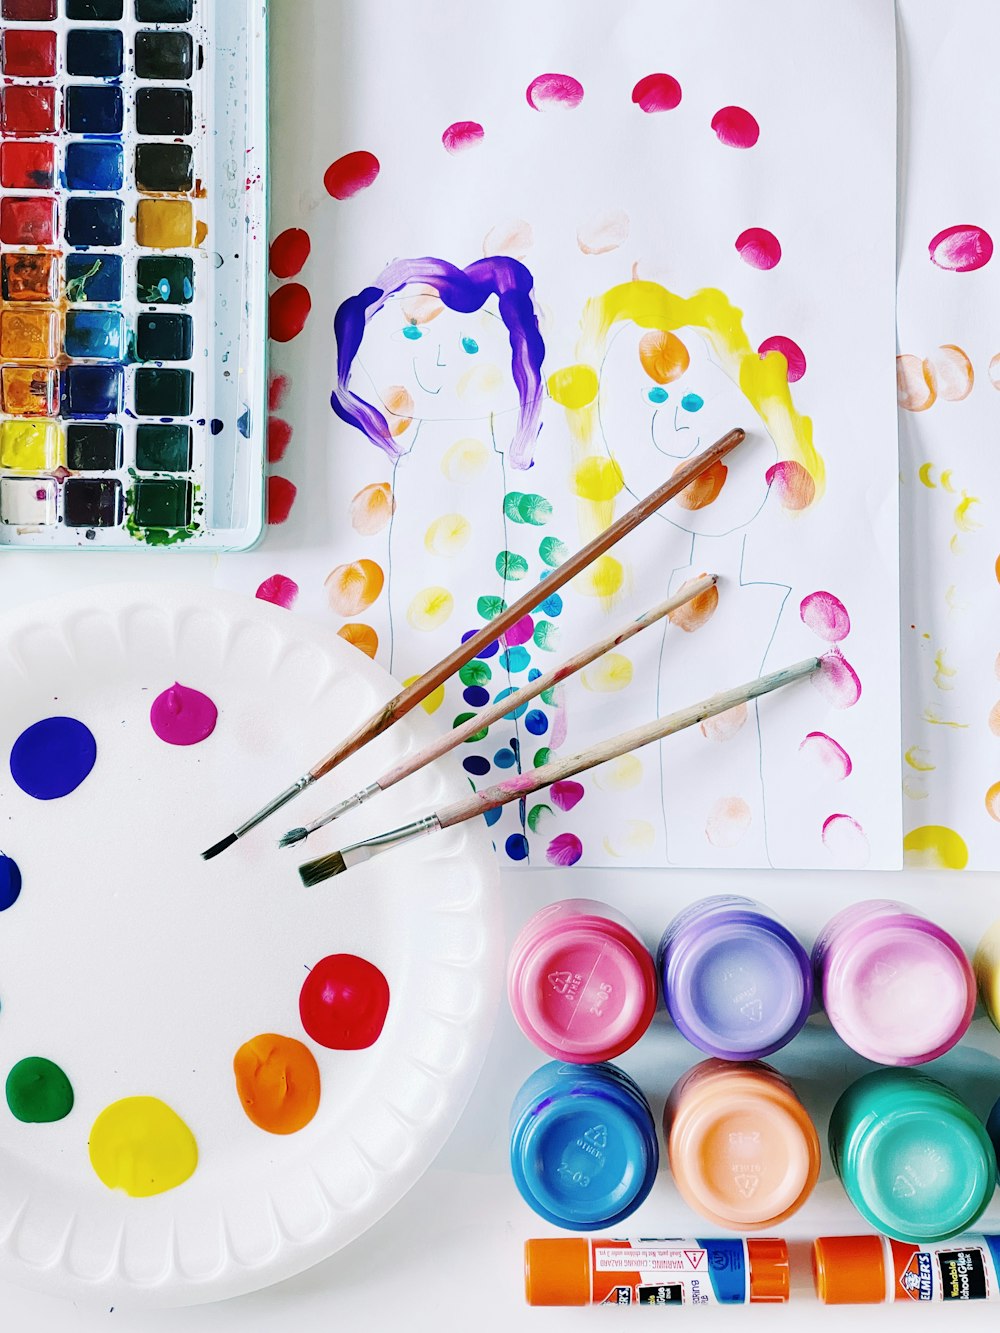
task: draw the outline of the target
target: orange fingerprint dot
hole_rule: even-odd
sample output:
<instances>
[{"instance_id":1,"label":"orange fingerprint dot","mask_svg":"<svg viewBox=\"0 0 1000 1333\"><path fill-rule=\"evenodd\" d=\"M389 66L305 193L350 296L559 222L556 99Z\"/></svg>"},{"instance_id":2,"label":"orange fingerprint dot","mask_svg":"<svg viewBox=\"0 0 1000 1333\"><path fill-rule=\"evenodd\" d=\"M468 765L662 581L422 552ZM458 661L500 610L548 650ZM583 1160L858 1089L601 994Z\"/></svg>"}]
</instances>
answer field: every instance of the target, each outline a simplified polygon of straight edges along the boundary
<instances>
[{"instance_id":1,"label":"orange fingerprint dot","mask_svg":"<svg viewBox=\"0 0 1000 1333\"><path fill-rule=\"evenodd\" d=\"M990 380L994 388L1000 389L1000 352L991 358L988 372Z\"/></svg>"},{"instance_id":2,"label":"orange fingerprint dot","mask_svg":"<svg viewBox=\"0 0 1000 1333\"><path fill-rule=\"evenodd\" d=\"M413 398L405 386L395 385L386 389L382 396L382 401L389 419L388 423L391 436L395 437L405 432L411 424L414 407Z\"/></svg>"},{"instance_id":3,"label":"orange fingerprint dot","mask_svg":"<svg viewBox=\"0 0 1000 1333\"><path fill-rule=\"evenodd\" d=\"M312 1120L319 1106L320 1096L320 1074L315 1058L306 1046L298 1040L273 1033L257 1035L241 1046L234 1057L233 1065L238 1096L248 1118L261 1129L274 1134L289 1134L300 1130Z\"/></svg>"},{"instance_id":4,"label":"orange fingerprint dot","mask_svg":"<svg viewBox=\"0 0 1000 1333\"><path fill-rule=\"evenodd\" d=\"M690 363L689 353L684 343L670 331L654 330L644 334L639 343L639 358L644 370L656 382L660 384L670 383L686 371Z\"/></svg>"},{"instance_id":5,"label":"orange fingerprint dot","mask_svg":"<svg viewBox=\"0 0 1000 1333\"><path fill-rule=\"evenodd\" d=\"M1000 583L1000 555L998 555L995 564L994 570L997 581Z\"/></svg>"},{"instance_id":6,"label":"orange fingerprint dot","mask_svg":"<svg viewBox=\"0 0 1000 1333\"><path fill-rule=\"evenodd\" d=\"M991 731L995 736L1000 736L1000 700L993 707L989 715L988 724Z\"/></svg>"},{"instance_id":7,"label":"orange fingerprint dot","mask_svg":"<svg viewBox=\"0 0 1000 1333\"><path fill-rule=\"evenodd\" d=\"M706 820L705 833L708 840L714 847L730 848L738 844L748 830L752 822L752 815L749 805L742 797L723 797L715 802Z\"/></svg>"},{"instance_id":8,"label":"orange fingerprint dot","mask_svg":"<svg viewBox=\"0 0 1000 1333\"><path fill-rule=\"evenodd\" d=\"M956 345L942 345L935 354L925 359L923 366L924 377L939 398L949 401L961 401L971 393L974 383L974 373L972 363L964 351Z\"/></svg>"},{"instance_id":9,"label":"orange fingerprint dot","mask_svg":"<svg viewBox=\"0 0 1000 1333\"><path fill-rule=\"evenodd\" d=\"M667 614L670 622L685 632L692 633L707 623L715 613L719 599L718 588L714 585L681 606ZM683 592L696 580L687 580L677 592Z\"/></svg>"},{"instance_id":10,"label":"orange fingerprint dot","mask_svg":"<svg viewBox=\"0 0 1000 1333\"><path fill-rule=\"evenodd\" d=\"M985 803L987 811L994 820L1000 822L1000 782L996 782L990 786L985 795Z\"/></svg>"},{"instance_id":11,"label":"orange fingerprint dot","mask_svg":"<svg viewBox=\"0 0 1000 1333\"><path fill-rule=\"evenodd\" d=\"M353 622L345 625L337 632L339 636L374 660L377 653L379 644L378 635L372 627L362 623Z\"/></svg>"},{"instance_id":12,"label":"orange fingerprint dot","mask_svg":"<svg viewBox=\"0 0 1000 1333\"><path fill-rule=\"evenodd\" d=\"M726 711L704 720L700 725L701 732L709 740L720 742L729 740L740 731L747 721L748 711L746 703L741 703Z\"/></svg>"},{"instance_id":13,"label":"orange fingerprint dot","mask_svg":"<svg viewBox=\"0 0 1000 1333\"><path fill-rule=\"evenodd\" d=\"M727 480L728 470L724 462L718 461L689 483L675 498L676 504L685 510L696 511L706 507L717 499ZM674 475L687 464L680 464L674 470Z\"/></svg>"},{"instance_id":14,"label":"orange fingerprint dot","mask_svg":"<svg viewBox=\"0 0 1000 1333\"><path fill-rule=\"evenodd\" d=\"M372 605L379 596L384 586L384 574L380 565L370 559L362 559L354 562L337 566L325 579L330 608L344 617L357 615Z\"/></svg>"},{"instance_id":15,"label":"orange fingerprint dot","mask_svg":"<svg viewBox=\"0 0 1000 1333\"><path fill-rule=\"evenodd\" d=\"M897 355L897 400L900 407L913 412L922 411L932 406L936 399L937 393L927 374L927 363L920 358L910 354Z\"/></svg>"},{"instance_id":16,"label":"orange fingerprint dot","mask_svg":"<svg viewBox=\"0 0 1000 1333\"><path fill-rule=\"evenodd\" d=\"M426 286L420 286L413 295L409 296L401 302L402 312L407 321L413 324L424 324L440 315L445 307L438 294L434 289Z\"/></svg>"},{"instance_id":17,"label":"orange fingerprint dot","mask_svg":"<svg viewBox=\"0 0 1000 1333\"><path fill-rule=\"evenodd\" d=\"M782 508L791 511L800 511L809 507L815 498L816 486L812 476L804 466L793 460L783 460L771 466L764 475L767 484L774 487Z\"/></svg>"},{"instance_id":18,"label":"orange fingerprint dot","mask_svg":"<svg viewBox=\"0 0 1000 1333\"><path fill-rule=\"evenodd\" d=\"M351 520L353 528L362 535L374 535L386 526L395 510L395 501L390 483L384 482L366 486L353 497L351 508Z\"/></svg>"}]
</instances>

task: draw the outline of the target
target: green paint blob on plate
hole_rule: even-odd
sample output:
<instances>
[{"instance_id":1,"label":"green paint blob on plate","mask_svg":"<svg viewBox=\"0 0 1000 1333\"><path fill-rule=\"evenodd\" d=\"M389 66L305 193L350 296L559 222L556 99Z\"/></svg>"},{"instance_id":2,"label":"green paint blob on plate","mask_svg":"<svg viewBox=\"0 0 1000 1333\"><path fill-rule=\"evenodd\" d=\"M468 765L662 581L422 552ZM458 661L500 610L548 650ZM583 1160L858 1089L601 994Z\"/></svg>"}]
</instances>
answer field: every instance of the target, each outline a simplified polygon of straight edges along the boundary
<instances>
[{"instance_id":1,"label":"green paint blob on plate","mask_svg":"<svg viewBox=\"0 0 1000 1333\"><path fill-rule=\"evenodd\" d=\"M554 512L551 503L541 495L535 494L524 494L519 501L517 508L523 522L537 526L543 525L548 522Z\"/></svg>"},{"instance_id":2,"label":"green paint blob on plate","mask_svg":"<svg viewBox=\"0 0 1000 1333\"><path fill-rule=\"evenodd\" d=\"M459 677L462 684L468 687L484 687L492 678L492 671L487 663L478 659L474 659L460 668Z\"/></svg>"},{"instance_id":3,"label":"green paint blob on plate","mask_svg":"<svg viewBox=\"0 0 1000 1333\"><path fill-rule=\"evenodd\" d=\"M552 758L552 750L548 747L541 747L535 753L533 759L533 767L538 768L542 767L550 762Z\"/></svg>"},{"instance_id":4,"label":"green paint blob on plate","mask_svg":"<svg viewBox=\"0 0 1000 1333\"><path fill-rule=\"evenodd\" d=\"M454 729L462 725L467 721L475 717L475 713L471 712L465 712L456 716L452 725ZM465 743L473 743L485 738L488 732L488 728L483 728L465 739Z\"/></svg>"},{"instance_id":5,"label":"green paint blob on plate","mask_svg":"<svg viewBox=\"0 0 1000 1333\"><path fill-rule=\"evenodd\" d=\"M558 626L550 621L542 619L536 622L533 634L533 641L539 649L546 651L555 651L558 643L559 633Z\"/></svg>"},{"instance_id":6,"label":"green paint blob on plate","mask_svg":"<svg viewBox=\"0 0 1000 1333\"><path fill-rule=\"evenodd\" d=\"M561 565L569 557L570 551L566 543L555 537L549 536L543 538L539 546L539 555L543 562L550 567L555 568Z\"/></svg>"},{"instance_id":7,"label":"green paint blob on plate","mask_svg":"<svg viewBox=\"0 0 1000 1333\"><path fill-rule=\"evenodd\" d=\"M19 1120L26 1123L51 1123L62 1119L72 1110L74 1102L72 1085L63 1070L50 1060L40 1057L27 1057L13 1066L6 1080L6 1099L11 1113Z\"/></svg>"},{"instance_id":8,"label":"green paint blob on plate","mask_svg":"<svg viewBox=\"0 0 1000 1333\"><path fill-rule=\"evenodd\" d=\"M479 597L477 601L477 613L485 620L490 621L503 613L508 608L505 600L497 596L488 595Z\"/></svg>"},{"instance_id":9,"label":"green paint blob on plate","mask_svg":"<svg viewBox=\"0 0 1000 1333\"><path fill-rule=\"evenodd\" d=\"M506 580L517 581L524 578L528 572L528 561L522 556L507 549L499 553L495 562L497 573Z\"/></svg>"},{"instance_id":10,"label":"green paint blob on plate","mask_svg":"<svg viewBox=\"0 0 1000 1333\"><path fill-rule=\"evenodd\" d=\"M544 804L539 804L532 807L527 814L527 823L529 828L532 833L537 833L540 824L544 818L552 816L553 812L552 808L548 805Z\"/></svg>"}]
</instances>

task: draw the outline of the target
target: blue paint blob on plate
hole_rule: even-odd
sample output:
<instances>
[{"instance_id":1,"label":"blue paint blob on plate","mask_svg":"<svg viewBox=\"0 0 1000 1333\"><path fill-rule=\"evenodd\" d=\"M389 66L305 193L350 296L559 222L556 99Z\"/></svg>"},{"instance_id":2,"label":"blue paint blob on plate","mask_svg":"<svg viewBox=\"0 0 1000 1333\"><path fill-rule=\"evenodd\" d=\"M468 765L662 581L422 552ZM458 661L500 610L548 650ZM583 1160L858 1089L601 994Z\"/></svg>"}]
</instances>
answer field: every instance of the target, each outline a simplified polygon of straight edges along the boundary
<instances>
[{"instance_id":1,"label":"blue paint blob on plate","mask_svg":"<svg viewBox=\"0 0 1000 1333\"><path fill-rule=\"evenodd\" d=\"M475 755L467 757L463 761L463 767L466 772L474 776L484 776L489 772L491 766L490 761L484 756Z\"/></svg>"},{"instance_id":2,"label":"blue paint blob on plate","mask_svg":"<svg viewBox=\"0 0 1000 1333\"><path fill-rule=\"evenodd\" d=\"M521 861L527 858L529 850L528 841L524 834L512 834L506 839L505 849L509 858L514 861Z\"/></svg>"},{"instance_id":3,"label":"blue paint blob on plate","mask_svg":"<svg viewBox=\"0 0 1000 1333\"><path fill-rule=\"evenodd\" d=\"M13 905L18 899L22 885L22 879L20 870L15 861L0 853L0 911L4 911Z\"/></svg>"},{"instance_id":4,"label":"blue paint blob on plate","mask_svg":"<svg viewBox=\"0 0 1000 1333\"><path fill-rule=\"evenodd\" d=\"M10 767L13 780L27 794L40 800L49 800L63 797L77 788L90 773L96 760L97 747L94 736L82 722L68 717L50 717L33 724L21 733L11 750Z\"/></svg>"}]
</instances>

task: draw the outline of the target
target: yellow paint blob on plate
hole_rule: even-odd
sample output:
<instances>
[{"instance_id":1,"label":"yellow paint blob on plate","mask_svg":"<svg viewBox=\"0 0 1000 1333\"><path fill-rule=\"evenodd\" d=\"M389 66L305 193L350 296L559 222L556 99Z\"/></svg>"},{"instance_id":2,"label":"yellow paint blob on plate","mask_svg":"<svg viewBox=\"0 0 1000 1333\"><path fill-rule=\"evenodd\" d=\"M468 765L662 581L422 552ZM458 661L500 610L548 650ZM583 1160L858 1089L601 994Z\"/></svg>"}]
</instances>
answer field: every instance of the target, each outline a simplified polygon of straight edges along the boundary
<instances>
[{"instance_id":1,"label":"yellow paint blob on plate","mask_svg":"<svg viewBox=\"0 0 1000 1333\"><path fill-rule=\"evenodd\" d=\"M613 459L594 455L584 460L575 470L573 477L574 491L579 498L594 502L604 502L612 499L623 489L624 481L618 465Z\"/></svg>"},{"instance_id":2,"label":"yellow paint blob on plate","mask_svg":"<svg viewBox=\"0 0 1000 1333\"><path fill-rule=\"evenodd\" d=\"M411 602L406 613L407 621L413 629L425 632L433 631L446 623L452 614L454 607L454 598L448 590L439 586L432 586L419 591Z\"/></svg>"},{"instance_id":3,"label":"yellow paint blob on plate","mask_svg":"<svg viewBox=\"0 0 1000 1333\"><path fill-rule=\"evenodd\" d=\"M471 437L460 439L450 446L441 460L441 471L449 481L457 483L470 482L480 475L487 465L489 458L489 451L482 441Z\"/></svg>"},{"instance_id":4,"label":"yellow paint blob on plate","mask_svg":"<svg viewBox=\"0 0 1000 1333\"><path fill-rule=\"evenodd\" d=\"M581 682L586 689L595 692L616 692L625 688L631 683L633 676L633 665L631 660L623 654L611 651L593 663L581 673Z\"/></svg>"},{"instance_id":5,"label":"yellow paint blob on plate","mask_svg":"<svg viewBox=\"0 0 1000 1333\"><path fill-rule=\"evenodd\" d=\"M163 250L192 247L194 240L194 217L192 203L187 200L181 200L156 198L140 200L137 206L136 232L138 244L144 247Z\"/></svg>"},{"instance_id":6,"label":"yellow paint blob on plate","mask_svg":"<svg viewBox=\"0 0 1000 1333\"><path fill-rule=\"evenodd\" d=\"M424 537L424 546L431 555L446 557L454 556L466 546L470 538L472 530L469 520L461 514L451 513L437 517L429 526Z\"/></svg>"},{"instance_id":7,"label":"yellow paint blob on plate","mask_svg":"<svg viewBox=\"0 0 1000 1333\"><path fill-rule=\"evenodd\" d=\"M99 1114L91 1129L89 1140L90 1161L99 1179L110 1189L120 1189L132 1197L149 1197L179 1186L192 1175L198 1164L198 1150L194 1136L179 1115L157 1097L133 1096L112 1103Z\"/></svg>"},{"instance_id":8,"label":"yellow paint blob on plate","mask_svg":"<svg viewBox=\"0 0 1000 1333\"><path fill-rule=\"evenodd\" d=\"M62 433L57 422L36 420L5 421L0 427L0 467L13 471L28 473L53 470L64 462Z\"/></svg>"},{"instance_id":9,"label":"yellow paint blob on plate","mask_svg":"<svg viewBox=\"0 0 1000 1333\"><path fill-rule=\"evenodd\" d=\"M435 690L422 701L421 706L428 714L432 714L440 708L445 698L445 689L443 684L438 686ZM412 675L403 682L404 688L408 688L419 679L419 675Z\"/></svg>"},{"instance_id":10,"label":"yellow paint blob on plate","mask_svg":"<svg viewBox=\"0 0 1000 1333\"><path fill-rule=\"evenodd\" d=\"M585 364L574 364L554 372L548 379L548 390L553 400L564 408L581 409L595 400L598 394L599 384L597 373L592 366Z\"/></svg>"},{"instance_id":11,"label":"yellow paint blob on plate","mask_svg":"<svg viewBox=\"0 0 1000 1333\"><path fill-rule=\"evenodd\" d=\"M912 830L904 836L904 861L909 866L962 870L967 865L969 854L965 840L953 829L938 825L925 825Z\"/></svg>"}]
</instances>

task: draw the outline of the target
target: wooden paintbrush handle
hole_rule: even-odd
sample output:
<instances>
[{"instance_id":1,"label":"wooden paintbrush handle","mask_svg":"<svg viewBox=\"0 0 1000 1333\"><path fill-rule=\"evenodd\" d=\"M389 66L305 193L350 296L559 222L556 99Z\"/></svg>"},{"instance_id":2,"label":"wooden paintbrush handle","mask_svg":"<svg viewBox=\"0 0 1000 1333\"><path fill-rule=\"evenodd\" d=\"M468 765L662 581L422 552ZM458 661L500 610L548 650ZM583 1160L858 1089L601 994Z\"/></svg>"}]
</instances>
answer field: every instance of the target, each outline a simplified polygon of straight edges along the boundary
<instances>
[{"instance_id":1,"label":"wooden paintbrush handle","mask_svg":"<svg viewBox=\"0 0 1000 1333\"><path fill-rule=\"evenodd\" d=\"M812 674L821 666L820 659L814 657L729 690L597 744L589 750L517 775L504 782L479 791L436 812L439 825L445 827L465 821L485 811L510 802L696 724L703 720Z\"/></svg>"},{"instance_id":2,"label":"wooden paintbrush handle","mask_svg":"<svg viewBox=\"0 0 1000 1333\"><path fill-rule=\"evenodd\" d=\"M410 685L395 696L345 738L309 771L310 778L319 779L387 729L422 701L483 649L584 569L704 472L737 447L746 437L745 431L737 427L680 468L663 484L574 554L499 615Z\"/></svg>"}]
</instances>

